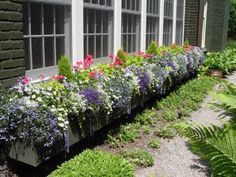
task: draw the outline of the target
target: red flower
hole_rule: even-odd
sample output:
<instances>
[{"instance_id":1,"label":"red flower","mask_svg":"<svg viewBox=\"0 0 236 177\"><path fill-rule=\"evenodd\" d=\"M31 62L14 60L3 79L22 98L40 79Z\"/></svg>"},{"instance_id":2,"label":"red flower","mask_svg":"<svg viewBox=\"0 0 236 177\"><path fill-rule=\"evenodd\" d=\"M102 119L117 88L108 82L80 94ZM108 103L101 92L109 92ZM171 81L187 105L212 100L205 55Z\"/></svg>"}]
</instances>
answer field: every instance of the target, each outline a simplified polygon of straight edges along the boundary
<instances>
[{"instance_id":1,"label":"red flower","mask_svg":"<svg viewBox=\"0 0 236 177\"><path fill-rule=\"evenodd\" d=\"M30 83L30 79L29 78L25 76L25 77L22 78L21 83L24 85L28 85Z\"/></svg>"},{"instance_id":2,"label":"red flower","mask_svg":"<svg viewBox=\"0 0 236 177\"><path fill-rule=\"evenodd\" d=\"M51 78L54 80L61 80L65 78L63 75L55 75Z\"/></svg>"},{"instance_id":3,"label":"red flower","mask_svg":"<svg viewBox=\"0 0 236 177\"><path fill-rule=\"evenodd\" d=\"M89 64L85 63L83 65L83 69L88 69L89 68Z\"/></svg>"},{"instance_id":4,"label":"red flower","mask_svg":"<svg viewBox=\"0 0 236 177\"><path fill-rule=\"evenodd\" d=\"M96 72L95 71L91 71L89 74L89 75L91 78L95 78L96 74Z\"/></svg>"},{"instance_id":5,"label":"red flower","mask_svg":"<svg viewBox=\"0 0 236 177\"><path fill-rule=\"evenodd\" d=\"M87 55L85 59L84 58L84 63L90 66L91 65L93 64L93 56L91 55Z\"/></svg>"}]
</instances>

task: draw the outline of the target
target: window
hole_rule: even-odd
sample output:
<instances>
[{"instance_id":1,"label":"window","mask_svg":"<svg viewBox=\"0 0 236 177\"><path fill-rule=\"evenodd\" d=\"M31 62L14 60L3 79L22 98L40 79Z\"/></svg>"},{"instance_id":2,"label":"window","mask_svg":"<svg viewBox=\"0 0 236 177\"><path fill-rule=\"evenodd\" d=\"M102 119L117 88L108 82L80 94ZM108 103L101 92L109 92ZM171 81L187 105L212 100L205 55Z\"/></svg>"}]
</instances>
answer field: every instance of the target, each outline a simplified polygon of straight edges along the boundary
<instances>
[{"instance_id":1,"label":"window","mask_svg":"<svg viewBox=\"0 0 236 177\"><path fill-rule=\"evenodd\" d=\"M183 18L184 6L184 0L177 0L177 13L176 11L177 15L176 13L177 18L176 21L177 19L176 24L176 44L181 45L182 45L183 41L183 20L184 16Z\"/></svg>"},{"instance_id":2,"label":"window","mask_svg":"<svg viewBox=\"0 0 236 177\"><path fill-rule=\"evenodd\" d=\"M148 47L151 42L153 41L158 42L159 24L159 0L147 0L147 18L146 35L146 46Z\"/></svg>"},{"instance_id":3,"label":"window","mask_svg":"<svg viewBox=\"0 0 236 177\"><path fill-rule=\"evenodd\" d=\"M24 2L23 5L24 31L25 58L26 62L26 74L33 79L37 79L42 73L46 76L52 75L57 73L57 67L58 59L63 55L70 55L69 48L70 41L68 33L69 23L69 7L64 5L48 4L44 3Z\"/></svg>"},{"instance_id":4,"label":"window","mask_svg":"<svg viewBox=\"0 0 236 177\"><path fill-rule=\"evenodd\" d=\"M122 3L122 46L125 51L129 53L135 52L137 51L139 47L139 43L140 27L140 13L141 15L140 8L140 0L123 0Z\"/></svg>"},{"instance_id":5,"label":"window","mask_svg":"<svg viewBox=\"0 0 236 177\"><path fill-rule=\"evenodd\" d=\"M173 10L174 4L173 0L164 0L164 21L163 38L163 45L168 45L172 44L172 38L173 22Z\"/></svg>"},{"instance_id":6,"label":"window","mask_svg":"<svg viewBox=\"0 0 236 177\"><path fill-rule=\"evenodd\" d=\"M99 0L101 1L95 0L84 0L84 8L85 6L84 13L84 54L85 56L89 54L93 55L95 59L103 58L108 57L108 56L112 51L112 42L113 20L113 1L109 0Z\"/></svg>"}]
</instances>

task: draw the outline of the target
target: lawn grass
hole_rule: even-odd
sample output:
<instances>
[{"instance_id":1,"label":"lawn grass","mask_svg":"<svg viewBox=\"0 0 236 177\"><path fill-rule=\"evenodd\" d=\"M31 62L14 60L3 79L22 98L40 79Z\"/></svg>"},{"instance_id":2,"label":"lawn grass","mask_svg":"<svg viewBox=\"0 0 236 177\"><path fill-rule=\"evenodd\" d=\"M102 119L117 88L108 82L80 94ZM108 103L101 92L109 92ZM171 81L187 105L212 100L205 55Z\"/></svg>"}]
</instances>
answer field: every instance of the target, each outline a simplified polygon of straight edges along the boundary
<instances>
[{"instance_id":1,"label":"lawn grass","mask_svg":"<svg viewBox=\"0 0 236 177\"><path fill-rule=\"evenodd\" d=\"M226 46L228 48L236 48L236 40L228 40Z\"/></svg>"}]
</instances>

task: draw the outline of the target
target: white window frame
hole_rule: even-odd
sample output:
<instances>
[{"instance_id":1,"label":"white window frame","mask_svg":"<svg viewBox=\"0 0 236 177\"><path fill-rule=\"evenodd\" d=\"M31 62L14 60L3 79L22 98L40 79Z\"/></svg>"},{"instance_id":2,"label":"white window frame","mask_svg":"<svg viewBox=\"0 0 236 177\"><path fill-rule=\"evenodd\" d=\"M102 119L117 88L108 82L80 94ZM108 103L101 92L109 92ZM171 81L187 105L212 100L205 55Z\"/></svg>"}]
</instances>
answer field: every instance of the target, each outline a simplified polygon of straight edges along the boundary
<instances>
[{"instance_id":1,"label":"white window frame","mask_svg":"<svg viewBox=\"0 0 236 177\"><path fill-rule=\"evenodd\" d=\"M159 30L160 10L160 0L147 0L147 14L146 37L146 47L149 46L151 41L159 42ZM151 21L155 23L152 23L151 27L149 26ZM152 13L150 10L151 6L152 8ZM149 32L148 28L151 31ZM152 37L153 35L154 37L154 38ZM150 39L150 40L148 39L149 37ZM152 29L149 28L154 28Z\"/></svg>"},{"instance_id":2,"label":"white window frame","mask_svg":"<svg viewBox=\"0 0 236 177\"><path fill-rule=\"evenodd\" d=\"M89 33L89 23L85 23L88 25L85 28L86 28L86 32L84 32L84 40L86 40L86 43L84 41L84 56L90 54L89 51L89 38L91 35L94 39L94 63L104 63L111 62L111 60L108 56L113 52L113 42L112 44L113 38L113 33L114 15L113 17L114 9L114 0L110 0L111 4L111 6L97 4L93 4L91 0L90 1L90 3L84 2L84 11L85 13L91 10L94 11L95 16L94 17L95 23L94 27L94 31L93 33ZM108 27L107 32L104 32L103 29L103 24L102 22L101 25L101 32L97 32L96 29L96 16L98 12L99 11L100 11L102 15L102 21L103 23L103 14L105 13L109 13L108 16ZM97 44L96 40L100 35L101 37L101 57L98 57L96 56L97 52ZM104 54L103 48L104 44L104 38L107 37L107 54ZM84 22L89 21L89 14L85 15L87 16L82 15L84 16L83 18L87 17L88 18L83 20L86 21ZM107 1L105 1L105 4L107 4ZM85 43L86 44L86 48L85 45ZM84 25L83 28L84 29Z\"/></svg>"},{"instance_id":3,"label":"white window frame","mask_svg":"<svg viewBox=\"0 0 236 177\"><path fill-rule=\"evenodd\" d=\"M28 39L29 41L29 46L28 52L29 50L30 70L26 70L26 76L30 78L35 82L41 81L40 80L40 75L42 75L47 79L54 75L58 73L57 61L56 54L56 40L59 36L64 38L64 45L65 55L69 57L71 56L71 35L70 37L71 32L71 28L70 7L67 5L70 5L71 1L69 0L61 1L63 0L24 0L23 3L27 3L29 12L28 17L29 24L28 25L28 33L30 34L24 34L24 39ZM43 34L36 35L32 35L31 32L31 16L30 9L31 3L36 3L40 4L41 10L41 28L42 26L41 33ZM33 65L32 46L32 39L36 39L34 38L38 38L42 39L42 54L43 58L42 61L43 67L41 68L33 69ZM54 14L53 34L44 34L44 20L43 5L45 5L46 4L52 4L54 9L53 16ZM55 19L55 6L57 6L58 5L63 5L64 7L64 13L65 23L64 34L56 34ZM44 40L48 37L53 38L54 42L54 65L52 66L46 67L45 64L45 44Z\"/></svg>"},{"instance_id":4,"label":"white window frame","mask_svg":"<svg viewBox=\"0 0 236 177\"><path fill-rule=\"evenodd\" d=\"M140 48L140 42L141 26L141 13L142 1L140 0L131 1L129 0L122 0L122 14L121 19L123 20L124 18L129 17L131 18L131 23L132 25L130 26L131 30L131 32L128 32L129 26L130 25L125 26L127 27L126 32L124 32L124 23L122 20L121 30L121 45L122 47L126 52L131 53L137 52ZM131 9L127 7L127 3L130 2L130 7L132 7L132 2L135 2L135 9ZM124 39L125 35L127 37L125 43L126 41L126 49L123 44L124 43ZM131 44L129 44L129 42L128 38L131 37ZM132 49L127 51L127 46L131 46L129 47ZM134 47L133 42L135 39L135 45ZM123 2L126 2L124 6ZM135 27L134 25L135 23ZM138 2L140 3L137 3Z\"/></svg>"}]
</instances>

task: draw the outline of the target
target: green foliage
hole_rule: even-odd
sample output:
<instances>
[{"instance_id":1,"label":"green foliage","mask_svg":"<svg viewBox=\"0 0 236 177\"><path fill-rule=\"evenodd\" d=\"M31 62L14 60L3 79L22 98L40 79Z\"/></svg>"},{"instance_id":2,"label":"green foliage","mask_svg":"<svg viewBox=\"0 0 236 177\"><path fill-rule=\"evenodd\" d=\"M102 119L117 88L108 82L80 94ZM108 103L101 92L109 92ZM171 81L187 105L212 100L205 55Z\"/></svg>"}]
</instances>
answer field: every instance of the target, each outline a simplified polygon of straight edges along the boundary
<instances>
[{"instance_id":1,"label":"green foliage","mask_svg":"<svg viewBox=\"0 0 236 177\"><path fill-rule=\"evenodd\" d=\"M236 69L236 49L232 48L230 48L220 52L210 52L207 54L207 58L203 65L204 68L205 66L205 70L214 69L218 69L222 71L223 71L224 74L228 74L232 71ZM204 71L204 70L202 67L201 69Z\"/></svg>"},{"instance_id":2,"label":"green foliage","mask_svg":"<svg viewBox=\"0 0 236 177\"><path fill-rule=\"evenodd\" d=\"M150 134L150 128L147 128L154 125L158 117L165 120L170 121L174 121L182 118L188 115L199 107L199 105L207 94L209 90L211 90L216 83L219 81L215 78L204 76L200 77L202 78L195 79L182 86L175 92L173 92L168 96L160 101L157 102L156 109L147 109L142 113L137 115L134 122L129 124L123 125L118 129L114 131L114 130L110 132L107 139L107 143L112 147L119 147L127 143L134 142L138 138L140 138L141 134L143 128L143 133Z\"/></svg>"},{"instance_id":3,"label":"green foliage","mask_svg":"<svg viewBox=\"0 0 236 177\"><path fill-rule=\"evenodd\" d=\"M156 132L158 134L156 135L162 138L166 138L170 139L175 138L173 137L177 134L176 133L173 128L169 127L170 126L167 126L159 128Z\"/></svg>"},{"instance_id":4,"label":"green foliage","mask_svg":"<svg viewBox=\"0 0 236 177\"><path fill-rule=\"evenodd\" d=\"M189 115L189 114L197 109L202 101L206 95L218 81L216 78L206 77L208 76L204 76L197 79L190 81L178 89L176 92L172 92L170 95L158 102L157 101L156 108L158 110L160 110L159 117L160 117L165 120L170 121L183 118L184 117Z\"/></svg>"},{"instance_id":5,"label":"green foliage","mask_svg":"<svg viewBox=\"0 0 236 177\"><path fill-rule=\"evenodd\" d=\"M224 127L218 127L214 125L208 126L207 127L200 125L189 125L185 123L180 125L179 123L178 128L181 134L189 138L192 145L195 151L199 153L202 157L207 159L210 163L212 171L212 176L230 177L234 177L236 173L236 132L233 128L226 124Z\"/></svg>"},{"instance_id":6,"label":"green foliage","mask_svg":"<svg viewBox=\"0 0 236 177\"><path fill-rule=\"evenodd\" d=\"M131 164L120 156L112 154L94 150L86 150L79 155L72 159L67 162L63 163L57 170L51 173L48 177L112 177L134 177L134 170Z\"/></svg>"},{"instance_id":7,"label":"green foliage","mask_svg":"<svg viewBox=\"0 0 236 177\"><path fill-rule=\"evenodd\" d=\"M61 75L65 76L68 80L72 80L74 77L72 71L72 66L69 59L65 56L62 56L59 61L58 64L59 71L59 75Z\"/></svg>"},{"instance_id":8,"label":"green foliage","mask_svg":"<svg viewBox=\"0 0 236 177\"><path fill-rule=\"evenodd\" d=\"M131 150L127 151L122 154L124 158L131 162L132 163L133 163L139 166L149 167L154 165L154 160L152 155L148 152L144 150Z\"/></svg>"},{"instance_id":9,"label":"green foliage","mask_svg":"<svg viewBox=\"0 0 236 177\"><path fill-rule=\"evenodd\" d=\"M236 48L236 40L228 40L226 46L228 48Z\"/></svg>"},{"instance_id":10,"label":"green foliage","mask_svg":"<svg viewBox=\"0 0 236 177\"><path fill-rule=\"evenodd\" d=\"M153 139L149 142L148 146L152 148L156 149L160 148L161 144L160 140L157 139Z\"/></svg>"},{"instance_id":11,"label":"green foliage","mask_svg":"<svg viewBox=\"0 0 236 177\"><path fill-rule=\"evenodd\" d=\"M141 128L140 124L136 123L132 123L134 124L130 124L122 125L121 127L114 131L111 131L108 135L107 139L107 143L113 148L121 146L122 144L131 143L129 142L134 142L135 139L140 138L140 128Z\"/></svg>"},{"instance_id":12,"label":"green foliage","mask_svg":"<svg viewBox=\"0 0 236 177\"><path fill-rule=\"evenodd\" d=\"M154 41L152 41L150 45L148 47L146 51L147 54L157 55L158 53L158 44Z\"/></svg>"},{"instance_id":13,"label":"green foliage","mask_svg":"<svg viewBox=\"0 0 236 177\"><path fill-rule=\"evenodd\" d=\"M125 53L123 49L119 49L117 53L117 57L120 59L125 60L126 58L126 57Z\"/></svg>"}]
</instances>

